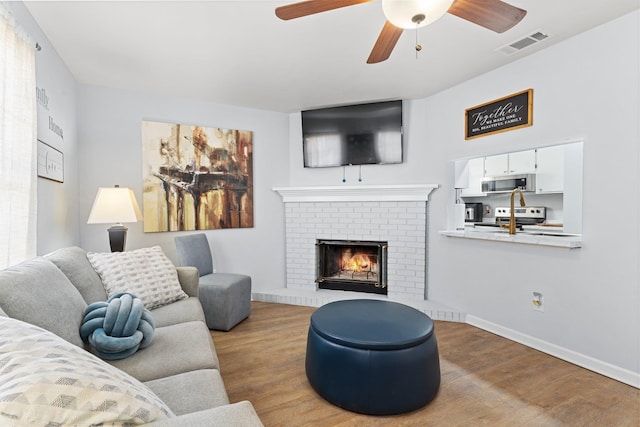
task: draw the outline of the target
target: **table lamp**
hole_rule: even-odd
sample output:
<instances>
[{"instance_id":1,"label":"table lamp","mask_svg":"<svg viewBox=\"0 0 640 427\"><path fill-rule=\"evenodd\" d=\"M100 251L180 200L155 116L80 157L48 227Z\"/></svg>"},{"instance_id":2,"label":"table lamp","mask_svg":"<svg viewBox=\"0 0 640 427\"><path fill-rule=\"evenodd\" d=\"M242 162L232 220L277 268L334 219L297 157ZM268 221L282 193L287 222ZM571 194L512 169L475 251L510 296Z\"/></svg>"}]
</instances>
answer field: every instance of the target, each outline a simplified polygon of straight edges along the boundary
<instances>
[{"instance_id":1,"label":"table lamp","mask_svg":"<svg viewBox=\"0 0 640 427\"><path fill-rule=\"evenodd\" d=\"M111 252L123 252L125 247L127 228L121 223L130 222L136 222L143 219L134 194L132 190L128 188L121 188L117 185L111 188L99 188L87 221L88 224L111 223L115 223L108 230Z\"/></svg>"}]
</instances>

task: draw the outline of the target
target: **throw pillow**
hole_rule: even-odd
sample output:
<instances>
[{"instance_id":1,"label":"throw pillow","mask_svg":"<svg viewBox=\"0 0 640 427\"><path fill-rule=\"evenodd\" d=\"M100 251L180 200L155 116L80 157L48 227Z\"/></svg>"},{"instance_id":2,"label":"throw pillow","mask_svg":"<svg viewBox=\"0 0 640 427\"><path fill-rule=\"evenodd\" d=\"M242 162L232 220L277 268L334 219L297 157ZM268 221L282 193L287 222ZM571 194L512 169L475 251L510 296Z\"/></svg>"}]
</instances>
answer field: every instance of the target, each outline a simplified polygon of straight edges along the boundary
<instances>
[{"instance_id":1,"label":"throw pillow","mask_svg":"<svg viewBox=\"0 0 640 427\"><path fill-rule=\"evenodd\" d=\"M43 329L19 320L0 316L0 426L46 425L50 426L93 425L126 426L142 424L173 417L172 411L146 386L137 380L82 349Z\"/></svg>"},{"instance_id":2,"label":"throw pillow","mask_svg":"<svg viewBox=\"0 0 640 427\"><path fill-rule=\"evenodd\" d=\"M134 295L129 293L118 293L105 301L94 302L85 309L85 314L80 329L80 334L83 341L89 343L100 357L107 360L116 360L125 358L133 354L139 349L146 348L152 343L155 325L152 315L143 305L142 301Z\"/></svg>"},{"instance_id":3,"label":"throw pillow","mask_svg":"<svg viewBox=\"0 0 640 427\"><path fill-rule=\"evenodd\" d=\"M128 251L108 253L87 252L87 257L96 271L100 276L104 287L109 297L122 292L132 293L143 301L145 307L149 310L189 297L181 288L178 278L176 269L173 263L168 259L159 246Z\"/></svg>"}]
</instances>

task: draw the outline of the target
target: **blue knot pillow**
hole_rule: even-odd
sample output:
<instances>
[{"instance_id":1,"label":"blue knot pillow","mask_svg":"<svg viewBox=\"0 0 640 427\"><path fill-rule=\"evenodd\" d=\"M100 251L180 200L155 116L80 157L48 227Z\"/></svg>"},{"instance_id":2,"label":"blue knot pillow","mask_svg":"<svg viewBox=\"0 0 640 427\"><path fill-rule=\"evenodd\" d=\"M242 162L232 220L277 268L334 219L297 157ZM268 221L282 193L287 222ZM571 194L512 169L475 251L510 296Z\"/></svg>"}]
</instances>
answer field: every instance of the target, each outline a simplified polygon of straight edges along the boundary
<instances>
[{"instance_id":1,"label":"blue knot pillow","mask_svg":"<svg viewBox=\"0 0 640 427\"><path fill-rule=\"evenodd\" d=\"M90 304L85 310L80 329L80 334L83 341L89 343L103 359L112 360L123 359L133 354L140 348L145 348L151 344L155 327L151 313L145 309L142 300L130 293L121 292L113 295L106 302L102 301Z\"/></svg>"}]
</instances>

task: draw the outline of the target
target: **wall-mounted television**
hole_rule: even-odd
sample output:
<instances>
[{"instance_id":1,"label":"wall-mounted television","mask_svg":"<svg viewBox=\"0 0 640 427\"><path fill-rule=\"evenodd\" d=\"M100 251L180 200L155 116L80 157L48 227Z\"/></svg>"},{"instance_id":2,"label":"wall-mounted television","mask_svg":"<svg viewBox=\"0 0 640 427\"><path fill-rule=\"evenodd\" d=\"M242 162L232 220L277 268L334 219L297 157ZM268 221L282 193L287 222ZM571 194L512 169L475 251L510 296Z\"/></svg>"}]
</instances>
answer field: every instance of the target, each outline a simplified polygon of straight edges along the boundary
<instances>
[{"instance_id":1,"label":"wall-mounted television","mask_svg":"<svg viewBox=\"0 0 640 427\"><path fill-rule=\"evenodd\" d=\"M403 146L402 101L398 100L326 108L302 111L303 154L305 167L334 167L352 165L403 163Z\"/></svg>"}]
</instances>

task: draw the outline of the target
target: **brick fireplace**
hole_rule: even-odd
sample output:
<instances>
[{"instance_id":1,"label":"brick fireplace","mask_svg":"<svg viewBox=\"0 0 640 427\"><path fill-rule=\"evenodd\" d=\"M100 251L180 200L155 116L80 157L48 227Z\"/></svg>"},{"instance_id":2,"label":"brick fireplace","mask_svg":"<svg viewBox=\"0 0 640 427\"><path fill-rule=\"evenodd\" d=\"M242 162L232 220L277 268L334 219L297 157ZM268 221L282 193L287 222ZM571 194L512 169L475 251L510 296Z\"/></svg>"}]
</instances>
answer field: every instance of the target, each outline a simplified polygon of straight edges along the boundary
<instances>
[{"instance_id":1,"label":"brick fireplace","mask_svg":"<svg viewBox=\"0 0 640 427\"><path fill-rule=\"evenodd\" d=\"M317 273L316 244L318 240L376 241L384 241L387 245L387 284L386 293L390 299L425 301L427 293L427 237L426 233L428 195L438 185L387 185L383 186L295 187L273 189L282 196L285 207L286 235L286 288L309 291L318 291Z\"/></svg>"}]
</instances>

